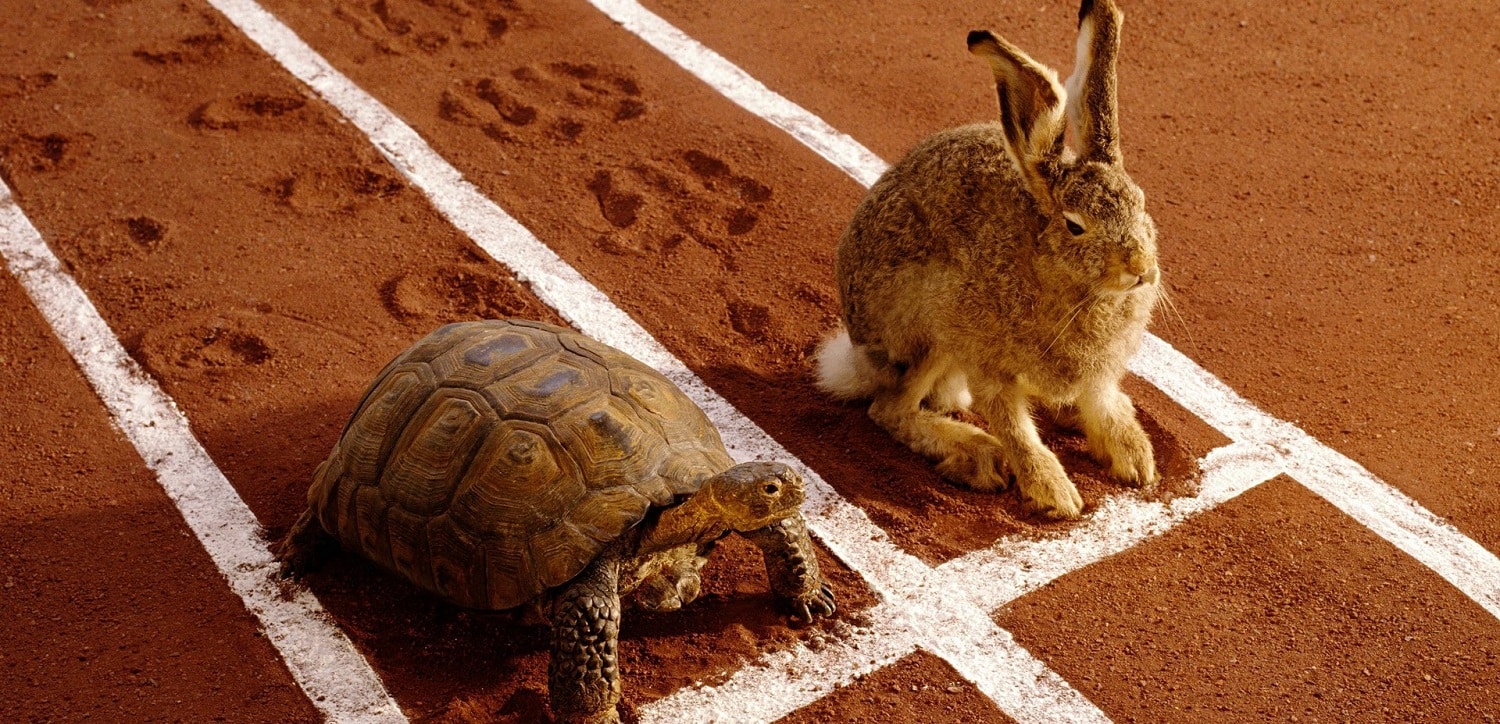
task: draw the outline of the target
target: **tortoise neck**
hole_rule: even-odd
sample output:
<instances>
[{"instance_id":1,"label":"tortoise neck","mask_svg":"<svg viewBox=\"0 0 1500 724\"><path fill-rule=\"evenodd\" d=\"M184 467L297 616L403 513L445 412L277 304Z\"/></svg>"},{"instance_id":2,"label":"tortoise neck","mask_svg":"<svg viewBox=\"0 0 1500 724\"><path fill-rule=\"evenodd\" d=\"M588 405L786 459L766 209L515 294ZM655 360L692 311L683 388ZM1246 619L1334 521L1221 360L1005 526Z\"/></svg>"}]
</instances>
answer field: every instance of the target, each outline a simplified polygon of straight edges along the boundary
<instances>
[{"instance_id":1,"label":"tortoise neck","mask_svg":"<svg viewBox=\"0 0 1500 724\"><path fill-rule=\"evenodd\" d=\"M730 526L723 521L721 511L707 485L682 502L662 511L655 524L642 541L642 549L657 550L695 543L699 544L718 540L730 531Z\"/></svg>"}]
</instances>

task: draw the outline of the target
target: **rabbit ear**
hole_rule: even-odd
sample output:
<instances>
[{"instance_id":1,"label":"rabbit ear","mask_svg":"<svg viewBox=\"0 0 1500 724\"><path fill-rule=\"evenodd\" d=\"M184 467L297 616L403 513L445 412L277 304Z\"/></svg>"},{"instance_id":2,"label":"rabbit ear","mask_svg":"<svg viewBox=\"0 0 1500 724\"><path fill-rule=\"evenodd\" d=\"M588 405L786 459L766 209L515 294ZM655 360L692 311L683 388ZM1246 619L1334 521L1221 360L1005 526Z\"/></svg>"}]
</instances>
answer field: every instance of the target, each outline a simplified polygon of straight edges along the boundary
<instances>
[{"instance_id":1,"label":"rabbit ear","mask_svg":"<svg viewBox=\"0 0 1500 724\"><path fill-rule=\"evenodd\" d=\"M1040 202L1046 197L1047 182L1055 177L1063 148L1065 91L1058 81L1055 71L1035 61L1015 46L987 31L972 31L967 38L970 52L985 58L992 68L1000 104L1002 126L1010 155Z\"/></svg>"},{"instance_id":2,"label":"rabbit ear","mask_svg":"<svg viewBox=\"0 0 1500 724\"><path fill-rule=\"evenodd\" d=\"M1116 65L1123 14L1112 0L1083 0L1080 7L1075 67L1066 84L1067 114L1080 144L1080 159L1115 164L1123 162L1118 136Z\"/></svg>"}]
</instances>

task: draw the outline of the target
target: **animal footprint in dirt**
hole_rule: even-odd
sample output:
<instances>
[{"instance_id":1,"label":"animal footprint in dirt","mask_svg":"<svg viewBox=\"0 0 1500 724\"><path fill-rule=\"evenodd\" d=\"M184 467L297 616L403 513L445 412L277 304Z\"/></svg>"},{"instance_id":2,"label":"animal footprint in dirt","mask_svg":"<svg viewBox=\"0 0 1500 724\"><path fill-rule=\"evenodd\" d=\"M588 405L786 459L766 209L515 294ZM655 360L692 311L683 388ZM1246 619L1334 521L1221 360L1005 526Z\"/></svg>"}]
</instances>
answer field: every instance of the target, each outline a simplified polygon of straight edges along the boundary
<instances>
[{"instance_id":1,"label":"animal footprint in dirt","mask_svg":"<svg viewBox=\"0 0 1500 724\"><path fill-rule=\"evenodd\" d=\"M307 101L303 96L250 93L215 100L204 104L196 109L188 119L189 124L196 128L208 130L227 130L251 127L256 128L273 126L280 118L296 113L306 106Z\"/></svg>"},{"instance_id":2,"label":"animal footprint in dirt","mask_svg":"<svg viewBox=\"0 0 1500 724\"><path fill-rule=\"evenodd\" d=\"M681 154L675 164L638 163L622 171L598 171L586 184L604 220L611 225L598 240L598 246L613 253L641 253L670 251L689 238L721 255L726 265L733 266L732 253L739 238L756 229L772 195L772 188L749 176L735 172L727 162L696 149Z\"/></svg>"},{"instance_id":3,"label":"animal footprint in dirt","mask_svg":"<svg viewBox=\"0 0 1500 724\"><path fill-rule=\"evenodd\" d=\"M599 171L589 183L587 187L597 200L601 214L610 224L620 229L630 228L636 221L638 212L645 200L641 194L616 188L612 174L607 171Z\"/></svg>"},{"instance_id":4,"label":"animal footprint in dirt","mask_svg":"<svg viewBox=\"0 0 1500 724\"><path fill-rule=\"evenodd\" d=\"M690 150L683 155L684 161L706 190L730 203L723 216L726 232L733 236L745 234L755 228L759 218L756 209L769 200L772 194L771 188L750 177L732 173L728 165L721 160L697 150Z\"/></svg>"},{"instance_id":5,"label":"animal footprint in dirt","mask_svg":"<svg viewBox=\"0 0 1500 724\"><path fill-rule=\"evenodd\" d=\"M387 281L381 288L381 298L388 311L398 320L419 323L424 326L438 320L446 322L461 319L524 317L557 322L556 315L536 302L518 281L501 273L492 264L476 263L451 263L402 274Z\"/></svg>"},{"instance_id":6,"label":"animal footprint in dirt","mask_svg":"<svg viewBox=\"0 0 1500 724\"><path fill-rule=\"evenodd\" d=\"M428 0L377 0L373 3L342 3L334 11L335 16L353 28L357 34L369 40L383 53L402 55L414 51L432 56L449 47L472 48L484 45L502 37L510 27L510 18L490 8L476 7L477 3L466 0L447 0L443 2Z\"/></svg>"},{"instance_id":7,"label":"animal footprint in dirt","mask_svg":"<svg viewBox=\"0 0 1500 724\"><path fill-rule=\"evenodd\" d=\"M213 377L231 374L271 362L277 354L262 332L263 322L260 315L237 310L196 316L157 326L145 333L132 352L150 372L168 378L181 376L169 370L188 370Z\"/></svg>"},{"instance_id":8,"label":"animal footprint in dirt","mask_svg":"<svg viewBox=\"0 0 1500 724\"><path fill-rule=\"evenodd\" d=\"M168 243L170 229L166 223L145 215L137 215L109 220L90 225L77 234L63 239L58 245L58 254L67 262L75 267L94 269L105 266L119 259L139 258L159 250Z\"/></svg>"},{"instance_id":9,"label":"animal footprint in dirt","mask_svg":"<svg viewBox=\"0 0 1500 724\"><path fill-rule=\"evenodd\" d=\"M628 74L597 65L557 62L541 66L529 65L520 67L505 76L483 78L456 89L446 90L440 100L439 115L449 122L481 128L488 136L502 142L528 142L543 139L556 143L577 141L594 124L629 121L644 115L647 109L639 83Z\"/></svg>"},{"instance_id":10,"label":"animal footprint in dirt","mask_svg":"<svg viewBox=\"0 0 1500 724\"><path fill-rule=\"evenodd\" d=\"M267 192L281 203L303 213L348 212L369 202L391 197L405 189L407 184L395 175L376 168L364 166L347 166L334 168L318 168L297 171L289 175L275 180L266 186Z\"/></svg>"},{"instance_id":11,"label":"animal footprint in dirt","mask_svg":"<svg viewBox=\"0 0 1500 724\"><path fill-rule=\"evenodd\" d=\"M206 32L185 37L175 42L157 44L141 47L132 52L133 56L151 65L168 66L215 61L227 55L230 47L230 42L223 33L216 32Z\"/></svg>"},{"instance_id":12,"label":"animal footprint in dirt","mask_svg":"<svg viewBox=\"0 0 1500 724\"><path fill-rule=\"evenodd\" d=\"M41 135L23 134L0 146L0 164L7 168L22 168L36 172L49 172L71 168L79 158L87 157L87 148L93 140L93 136L86 134L75 136L58 133Z\"/></svg>"}]
</instances>

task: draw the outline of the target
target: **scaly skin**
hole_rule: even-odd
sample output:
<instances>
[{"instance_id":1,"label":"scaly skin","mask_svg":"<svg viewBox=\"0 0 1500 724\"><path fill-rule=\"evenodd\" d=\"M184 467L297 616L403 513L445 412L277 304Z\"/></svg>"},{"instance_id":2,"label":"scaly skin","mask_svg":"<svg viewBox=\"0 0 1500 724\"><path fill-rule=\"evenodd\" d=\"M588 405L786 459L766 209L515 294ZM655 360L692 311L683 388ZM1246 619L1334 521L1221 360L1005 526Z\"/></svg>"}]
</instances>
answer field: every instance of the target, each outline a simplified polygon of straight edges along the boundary
<instances>
[{"instance_id":1,"label":"scaly skin","mask_svg":"<svg viewBox=\"0 0 1500 724\"><path fill-rule=\"evenodd\" d=\"M618 638L621 616L621 605L618 589L620 564L617 558L610 554L595 560L559 594L554 604L552 620L553 643L549 668L549 689L552 708L559 721L569 724L613 724L620 721L616 706L621 696L621 680L618 662Z\"/></svg>"},{"instance_id":2,"label":"scaly skin","mask_svg":"<svg viewBox=\"0 0 1500 724\"><path fill-rule=\"evenodd\" d=\"M701 589L701 570L713 548L713 543L683 545L637 559L624 567L621 583L621 592L628 604L650 611L662 612L677 610L696 599Z\"/></svg>"},{"instance_id":3,"label":"scaly skin","mask_svg":"<svg viewBox=\"0 0 1500 724\"><path fill-rule=\"evenodd\" d=\"M796 616L808 622L819 616L832 616L836 610L833 594L821 578L811 539L799 510L806 494L801 477L783 463L751 462L737 465L704 482L698 492L687 500L663 512L652 527L644 532L640 547L642 554L689 544L707 545L734 531L755 543L763 553L773 592L790 603Z\"/></svg>"},{"instance_id":4,"label":"scaly skin","mask_svg":"<svg viewBox=\"0 0 1500 724\"><path fill-rule=\"evenodd\" d=\"M773 593L790 602L795 616L809 623L817 616L832 616L836 610L833 594L821 577L814 549L804 521L800 514L794 513L768 526L743 534L762 551Z\"/></svg>"}]
</instances>

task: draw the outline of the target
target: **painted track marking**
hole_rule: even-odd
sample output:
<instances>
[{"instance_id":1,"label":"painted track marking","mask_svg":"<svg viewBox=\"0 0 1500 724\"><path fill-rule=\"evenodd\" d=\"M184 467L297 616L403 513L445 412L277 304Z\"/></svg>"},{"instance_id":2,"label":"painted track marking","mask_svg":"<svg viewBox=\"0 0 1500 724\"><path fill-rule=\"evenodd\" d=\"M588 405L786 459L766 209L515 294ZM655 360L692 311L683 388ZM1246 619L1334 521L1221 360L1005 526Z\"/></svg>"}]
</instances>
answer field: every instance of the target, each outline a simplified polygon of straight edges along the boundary
<instances>
[{"instance_id":1,"label":"painted track marking","mask_svg":"<svg viewBox=\"0 0 1500 724\"><path fill-rule=\"evenodd\" d=\"M1500 558L1424 507L1355 462L1292 425L1263 412L1165 342L1149 333L1142 349L1131 362L1131 369L1235 442L1275 452L1284 471L1360 523L1438 574L1491 614L1500 619ZM851 137L772 90L740 68L633 0L589 0L596 8L736 104L789 134L868 188L889 165ZM998 550L1017 547L1023 542L1003 542L994 548L964 557L987 560L995 568L1006 559ZM681 693L653 705L666 712ZM981 574L965 584L988 580ZM1153 518L1152 525L1167 522Z\"/></svg>"},{"instance_id":2,"label":"painted track marking","mask_svg":"<svg viewBox=\"0 0 1500 724\"><path fill-rule=\"evenodd\" d=\"M809 491L804 511L809 526L837 556L861 574L884 601L900 608L922 644L941 654L992 697L1029 714L1028 720L1089 721L1106 719L1092 704L991 621L985 609L931 588L933 570L900 549L866 515L709 387L604 294L465 178L390 110L343 75L285 25L252 0L208 0L254 42L352 122L454 224L494 258L512 269L539 297L583 333L621 349L661 371L707 412L736 460L773 459L788 461L805 479Z\"/></svg>"},{"instance_id":3,"label":"painted track marking","mask_svg":"<svg viewBox=\"0 0 1500 724\"><path fill-rule=\"evenodd\" d=\"M315 90L366 133L379 149L431 199L441 212L499 261L505 263L580 330L621 348L664 371L700 402L721 426L737 460L764 457L790 458L782 448L715 394L593 286L477 190L392 113L345 78L261 7L245 0L209 0L292 73ZM768 89L673 28L673 32L739 74L736 83L751 82L738 91L777 100L769 110L745 106L792 134L867 185L885 166L860 145ZM888 564L911 558L895 548L881 530L801 464L811 489L809 522L833 551L846 561L884 558ZM1403 532L1433 549L1421 560L1443 562L1464 546L1450 538L1430 535L1429 527L1448 525L1364 472L1374 486L1395 493L1359 521L1397 520L1389 535ZM1482 549L1467 565L1448 566L1454 576L1486 575L1496 567L1493 555ZM1019 654L1022 668L1040 672L1039 681L1051 673L1001 631L1001 656ZM1063 697L1081 700L1084 712L1099 713L1061 680L1055 680ZM1137 363L1153 352L1168 356L1176 352L1153 337ZM1329 476L1350 470L1347 466L1324 465L1303 473L1324 470ZM876 581L870 581L889 603L894 597ZM1162 383L1134 364L1135 371L1162 387ZM726 87L704 77L714 87L734 99ZM1079 566L1065 564L1057 568L1058 576ZM1004 554L992 553L990 563L1006 561ZM1217 382L1190 361L1186 362L1209 380ZM956 649L973 649L972 642L960 642ZM1345 503L1355 509L1364 496ZM1023 542L1000 543L997 549ZM1454 528L1450 533L1467 542Z\"/></svg>"},{"instance_id":4,"label":"painted track marking","mask_svg":"<svg viewBox=\"0 0 1500 724\"><path fill-rule=\"evenodd\" d=\"M1202 460L1203 476L1199 496L1162 503L1128 495L1113 496L1061 538L1040 540L1016 538L947 562L931 572L909 605L880 604L864 615L875 624L814 650L800 644L790 650L770 653L715 686L685 689L644 707L640 713L643 722L726 721L773 721L921 648L944 658L1012 717L1021 721L1079 721L1095 712L1056 711L1050 702L1033 700L1020 667L976 671L964 665L970 661L1004 662L1003 655L976 656L929 644L932 638L909 619L911 606L952 606L932 599L966 598L966 605L985 611L994 610L1062 576L1134 546L1281 473L1275 451L1251 445L1233 444L1213 451ZM1030 671L1036 677L1057 676L1048 671Z\"/></svg>"},{"instance_id":5,"label":"painted track marking","mask_svg":"<svg viewBox=\"0 0 1500 724\"><path fill-rule=\"evenodd\" d=\"M232 589L255 616L314 706L330 719L343 722L406 722L405 717L378 677L347 637L330 621L315 597L305 587L280 583L275 562L260 535L260 524L193 434L188 421L162 389L132 359L77 282L67 272L13 198L10 188L0 181L0 254L106 407L115 426L122 431L160 483Z\"/></svg>"}]
</instances>

